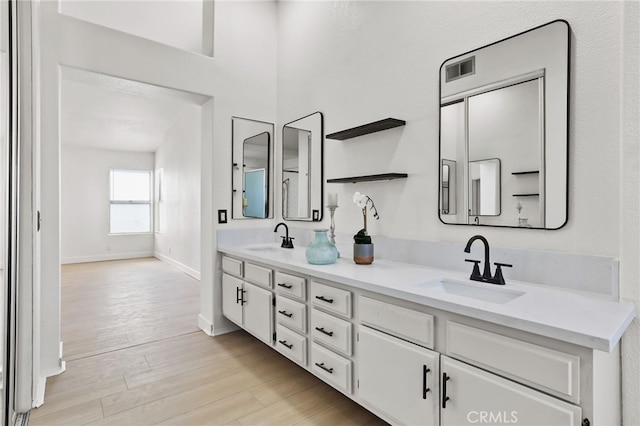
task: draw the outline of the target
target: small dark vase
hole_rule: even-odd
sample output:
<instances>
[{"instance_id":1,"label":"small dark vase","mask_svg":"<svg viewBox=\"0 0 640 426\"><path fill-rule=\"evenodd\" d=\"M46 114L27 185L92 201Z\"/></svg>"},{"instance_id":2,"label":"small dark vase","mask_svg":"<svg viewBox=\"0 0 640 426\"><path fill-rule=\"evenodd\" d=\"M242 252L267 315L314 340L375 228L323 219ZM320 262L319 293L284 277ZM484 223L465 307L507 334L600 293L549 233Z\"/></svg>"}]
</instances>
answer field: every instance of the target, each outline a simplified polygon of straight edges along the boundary
<instances>
[{"instance_id":1,"label":"small dark vase","mask_svg":"<svg viewBox=\"0 0 640 426\"><path fill-rule=\"evenodd\" d=\"M354 243L354 250L353 259L356 264L360 264L365 265L372 264L374 260L374 247L373 243L369 243L365 244Z\"/></svg>"}]
</instances>

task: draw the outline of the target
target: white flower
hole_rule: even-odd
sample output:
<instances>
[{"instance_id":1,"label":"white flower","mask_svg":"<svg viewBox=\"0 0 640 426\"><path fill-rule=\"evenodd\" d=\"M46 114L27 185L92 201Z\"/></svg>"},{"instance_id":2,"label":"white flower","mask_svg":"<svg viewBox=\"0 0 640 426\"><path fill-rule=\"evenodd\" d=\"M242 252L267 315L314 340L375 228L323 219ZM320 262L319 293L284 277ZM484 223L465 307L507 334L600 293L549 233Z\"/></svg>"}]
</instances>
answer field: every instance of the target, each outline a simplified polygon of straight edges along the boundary
<instances>
[{"instance_id":1,"label":"white flower","mask_svg":"<svg viewBox=\"0 0 640 426\"><path fill-rule=\"evenodd\" d=\"M359 208L364 209L366 206L369 197L364 194L362 194L359 192L355 192L353 196L353 200L354 202Z\"/></svg>"}]
</instances>

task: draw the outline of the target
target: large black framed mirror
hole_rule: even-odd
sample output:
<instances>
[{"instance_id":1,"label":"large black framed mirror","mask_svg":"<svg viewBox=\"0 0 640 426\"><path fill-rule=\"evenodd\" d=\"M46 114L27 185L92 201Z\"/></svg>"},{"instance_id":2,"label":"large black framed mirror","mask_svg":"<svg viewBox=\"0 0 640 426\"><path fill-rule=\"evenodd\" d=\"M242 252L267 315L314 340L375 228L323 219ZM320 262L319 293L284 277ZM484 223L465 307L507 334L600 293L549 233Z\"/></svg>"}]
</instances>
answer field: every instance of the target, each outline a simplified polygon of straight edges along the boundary
<instances>
[{"instance_id":1,"label":"large black framed mirror","mask_svg":"<svg viewBox=\"0 0 640 426\"><path fill-rule=\"evenodd\" d=\"M274 124L266 122L238 117L232 117L232 219L264 219L273 217L274 181L274 147Z\"/></svg>"},{"instance_id":2,"label":"large black framed mirror","mask_svg":"<svg viewBox=\"0 0 640 426\"><path fill-rule=\"evenodd\" d=\"M324 141L323 116L319 111L283 125L282 140L282 215L284 220L313 221L321 221L323 216L323 145Z\"/></svg>"},{"instance_id":3,"label":"large black framed mirror","mask_svg":"<svg viewBox=\"0 0 640 426\"><path fill-rule=\"evenodd\" d=\"M497 42L451 58L443 62L440 69L439 219L446 224L461 224L548 229L558 229L568 221L568 147L570 26L565 20L556 20Z\"/></svg>"}]
</instances>

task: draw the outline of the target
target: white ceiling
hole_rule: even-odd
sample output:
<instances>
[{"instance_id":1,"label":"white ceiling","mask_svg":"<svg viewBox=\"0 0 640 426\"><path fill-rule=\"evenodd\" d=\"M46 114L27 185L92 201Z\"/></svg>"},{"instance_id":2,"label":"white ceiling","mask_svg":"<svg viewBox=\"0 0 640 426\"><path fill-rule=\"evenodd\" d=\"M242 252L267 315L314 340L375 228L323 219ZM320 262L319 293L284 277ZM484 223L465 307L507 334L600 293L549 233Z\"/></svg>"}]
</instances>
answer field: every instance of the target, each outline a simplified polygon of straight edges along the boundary
<instances>
[{"instance_id":1,"label":"white ceiling","mask_svg":"<svg viewBox=\"0 0 640 426\"><path fill-rule=\"evenodd\" d=\"M69 68L63 68L61 90L61 138L64 145L116 150L154 152L162 143L183 109L188 105L204 103L208 98L201 96L150 85Z\"/></svg>"},{"instance_id":2,"label":"white ceiling","mask_svg":"<svg viewBox=\"0 0 640 426\"><path fill-rule=\"evenodd\" d=\"M90 22L180 48L202 54L203 28L203 0L129 0L125 1L103 0L60 0L60 13Z\"/></svg>"}]
</instances>

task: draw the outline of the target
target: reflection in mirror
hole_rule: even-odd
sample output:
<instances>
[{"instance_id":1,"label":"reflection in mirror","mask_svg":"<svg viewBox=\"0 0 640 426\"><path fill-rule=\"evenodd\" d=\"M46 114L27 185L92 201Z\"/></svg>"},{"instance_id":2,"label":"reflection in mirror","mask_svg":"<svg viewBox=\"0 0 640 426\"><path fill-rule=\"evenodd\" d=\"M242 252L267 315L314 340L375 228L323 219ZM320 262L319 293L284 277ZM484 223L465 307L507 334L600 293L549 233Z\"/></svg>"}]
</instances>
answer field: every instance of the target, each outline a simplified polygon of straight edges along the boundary
<instances>
[{"instance_id":1,"label":"reflection in mirror","mask_svg":"<svg viewBox=\"0 0 640 426\"><path fill-rule=\"evenodd\" d=\"M273 217L273 138L274 124L236 117L232 117L232 156L233 160L232 177L232 218L236 219L243 218L266 218Z\"/></svg>"},{"instance_id":2,"label":"reflection in mirror","mask_svg":"<svg viewBox=\"0 0 640 426\"><path fill-rule=\"evenodd\" d=\"M500 215L501 186L500 167L500 160L496 159L487 159L489 160L470 161L469 166L469 194L470 216L496 216Z\"/></svg>"},{"instance_id":3,"label":"reflection in mirror","mask_svg":"<svg viewBox=\"0 0 640 426\"><path fill-rule=\"evenodd\" d=\"M499 42L447 60L441 66L440 87L440 163L443 168L449 161L462 166L456 169L449 167L448 176L440 172L440 220L450 224L477 224L497 226L525 226L537 228L556 229L564 225L567 219L567 143L569 40L569 25L564 21L556 21ZM454 201L459 208L453 211L451 206ZM463 66L467 61L474 66ZM491 178L481 174L491 173Z\"/></svg>"},{"instance_id":4,"label":"reflection in mirror","mask_svg":"<svg viewBox=\"0 0 640 426\"><path fill-rule=\"evenodd\" d=\"M243 217L264 218L268 216L268 183L269 155L270 141L268 132L263 132L261 134L245 139L243 143L244 172L243 173L243 192L244 196L242 201L243 211Z\"/></svg>"},{"instance_id":5,"label":"reflection in mirror","mask_svg":"<svg viewBox=\"0 0 640 426\"><path fill-rule=\"evenodd\" d=\"M442 160L441 193L441 214L443 215L456 214L456 195L455 191L456 187L456 162L451 160L444 159Z\"/></svg>"},{"instance_id":6,"label":"reflection in mirror","mask_svg":"<svg viewBox=\"0 0 640 426\"><path fill-rule=\"evenodd\" d=\"M323 157L323 122L322 114L318 112L284 125L283 130L282 199L282 215L285 220L318 221L322 219Z\"/></svg>"}]
</instances>

